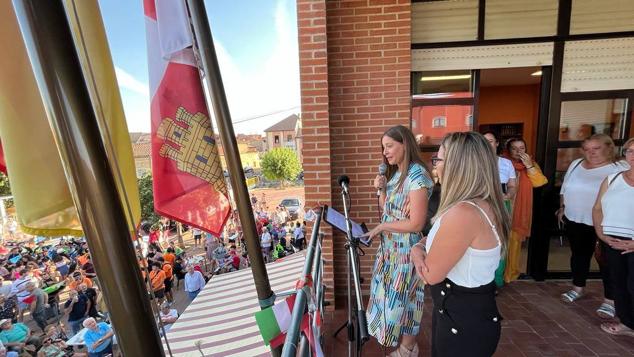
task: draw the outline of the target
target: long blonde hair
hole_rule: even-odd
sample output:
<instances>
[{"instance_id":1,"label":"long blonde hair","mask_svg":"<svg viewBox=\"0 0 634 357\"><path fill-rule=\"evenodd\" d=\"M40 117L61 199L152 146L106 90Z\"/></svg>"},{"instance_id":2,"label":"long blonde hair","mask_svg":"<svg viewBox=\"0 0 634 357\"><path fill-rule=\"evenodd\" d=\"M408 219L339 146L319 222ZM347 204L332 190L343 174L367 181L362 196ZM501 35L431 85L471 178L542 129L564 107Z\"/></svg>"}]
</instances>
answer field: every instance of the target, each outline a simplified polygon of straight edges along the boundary
<instances>
[{"instance_id":1,"label":"long blonde hair","mask_svg":"<svg viewBox=\"0 0 634 357\"><path fill-rule=\"evenodd\" d=\"M494 216L494 224L496 224L502 247L502 252L506 251L507 241L511 228L509 215L504 205L498 167L498 159L487 140L480 134L476 132L457 132L446 135L441 144L445 152L443 172L441 176L441 196L438 210L434 220L435 220L459 202L480 199L488 203Z\"/></svg>"},{"instance_id":2,"label":"long blonde hair","mask_svg":"<svg viewBox=\"0 0 634 357\"><path fill-rule=\"evenodd\" d=\"M386 136L404 145L404 169L409 170L410 163L417 163L423 167L425 174L428 175L429 171L421 156L414 136L410 130L404 126L398 125L390 128L383 134L382 138ZM386 177L388 181L393 177L398 170L398 165L390 165L384 155L382 155L384 164L387 165ZM397 185L397 189L400 190L409 172L406 171L402 172ZM383 153L384 148L382 144L381 148Z\"/></svg>"}]
</instances>

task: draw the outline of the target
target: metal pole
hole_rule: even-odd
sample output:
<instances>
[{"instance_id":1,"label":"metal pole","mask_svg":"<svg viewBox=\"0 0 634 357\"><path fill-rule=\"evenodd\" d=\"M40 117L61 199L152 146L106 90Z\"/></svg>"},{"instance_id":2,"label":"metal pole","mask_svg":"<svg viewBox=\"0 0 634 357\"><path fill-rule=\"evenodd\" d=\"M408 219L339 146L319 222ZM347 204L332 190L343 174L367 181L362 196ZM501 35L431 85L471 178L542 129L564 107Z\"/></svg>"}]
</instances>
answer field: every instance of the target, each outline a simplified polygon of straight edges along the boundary
<instances>
[{"instance_id":1,"label":"metal pole","mask_svg":"<svg viewBox=\"0 0 634 357\"><path fill-rule=\"evenodd\" d=\"M195 40L203 69L205 79L211 98L212 105L226 157L228 171L230 172L230 179L234 192L238 211L244 234L258 297L261 308L265 308L273 305L275 297L271 289L260 246L260 240L257 234L255 222L241 161L228 107L211 32L203 1L197 0L187 0L187 6L191 18Z\"/></svg>"},{"instance_id":2,"label":"metal pole","mask_svg":"<svg viewBox=\"0 0 634 357\"><path fill-rule=\"evenodd\" d=\"M298 344L300 340L300 330L301 324L308 301L311 289L310 286L305 286L297 291L296 299L293 307L292 316L285 340L282 356L287 357L297 356ZM320 236L319 231L323 212L320 207L319 214L313 226L313 229L307 251L301 278L304 279L311 275L311 270L313 267L313 261L318 251L319 255L318 247Z\"/></svg>"},{"instance_id":3,"label":"metal pole","mask_svg":"<svg viewBox=\"0 0 634 357\"><path fill-rule=\"evenodd\" d=\"M107 157L80 64L62 2L58 1L14 0L13 4L38 86L63 164L64 169L104 293L109 308L121 350L125 356L163 356L164 352L134 252L131 234L133 227L129 227L116 186L111 165Z\"/></svg>"}]
</instances>

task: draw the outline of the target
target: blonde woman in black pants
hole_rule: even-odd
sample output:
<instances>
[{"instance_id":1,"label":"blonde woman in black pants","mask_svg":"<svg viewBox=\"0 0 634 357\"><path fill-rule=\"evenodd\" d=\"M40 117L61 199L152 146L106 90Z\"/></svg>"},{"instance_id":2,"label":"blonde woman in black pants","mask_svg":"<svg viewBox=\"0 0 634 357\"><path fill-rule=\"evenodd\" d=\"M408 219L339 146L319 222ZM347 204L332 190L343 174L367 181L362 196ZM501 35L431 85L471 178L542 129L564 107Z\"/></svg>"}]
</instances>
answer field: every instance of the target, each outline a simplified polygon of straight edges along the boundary
<instances>
[{"instance_id":1,"label":"blonde woman in black pants","mask_svg":"<svg viewBox=\"0 0 634 357\"><path fill-rule=\"evenodd\" d=\"M593 215L594 227L599 238L607 244L606 255L610 279L612 284L616 314L621 322L606 322L601 325L602 330L613 335L622 335L634 337L634 138L630 138L623 147L625 159L630 168L615 174L610 175L603 181L593 209Z\"/></svg>"},{"instance_id":2,"label":"blonde woman in black pants","mask_svg":"<svg viewBox=\"0 0 634 357\"><path fill-rule=\"evenodd\" d=\"M623 170L628 167L623 163L616 161L614 143L608 135L602 134L595 134L583 142L583 147L584 158L573 161L566 172L560 194L560 208L556 213L560 224L565 226L571 249L571 256L570 261L573 280L573 288L560 296L564 302L572 303L583 296L590 267L591 260L594 254L597 238L593 224L592 209L602 181L609 175ZM604 288L604 301L598 309L597 314L604 319L614 317L614 310L613 295L605 265L600 264ZM602 250L605 250L605 245L601 242Z\"/></svg>"},{"instance_id":3,"label":"blonde woman in black pants","mask_svg":"<svg viewBox=\"0 0 634 357\"><path fill-rule=\"evenodd\" d=\"M510 221L503 200L495 155L482 135L474 132L449 134L443 141L436 157L432 159L442 185L439 208L425 243L418 243L412 248L411 257L417 272L430 287L434 305L432 314L432 356L445 357L489 357L494 354L501 335L500 317L495 300L495 272L505 248L510 228Z\"/></svg>"}]
</instances>

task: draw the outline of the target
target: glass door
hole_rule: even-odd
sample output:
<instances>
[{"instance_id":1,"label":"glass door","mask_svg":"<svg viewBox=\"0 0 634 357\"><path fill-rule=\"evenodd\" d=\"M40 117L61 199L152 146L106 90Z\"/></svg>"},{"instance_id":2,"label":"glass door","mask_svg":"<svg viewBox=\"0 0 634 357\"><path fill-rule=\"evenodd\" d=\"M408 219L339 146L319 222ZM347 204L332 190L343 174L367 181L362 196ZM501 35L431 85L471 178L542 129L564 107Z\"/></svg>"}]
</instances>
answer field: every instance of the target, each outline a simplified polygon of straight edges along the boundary
<instances>
[{"instance_id":1,"label":"glass door","mask_svg":"<svg viewBox=\"0 0 634 357\"><path fill-rule=\"evenodd\" d=\"M412 96L411 129L427 163L431 168L430 157L437 151L441 140L448 133L458 131L471 131L474 127L475 105L476 101L474 96L478 76L477 71L464 70L462 71L442 71L412 72Z\"/></svg>"},{"instance_id":2,"label":"glass door","mask_svg":"<svg viewBox=\"0 0 634 357\"><path fill-rule=\"evenodd\" d=\"M594 134L601 133L609 135L614 140L618 153L622 152L619 148L630 135L632 111L631 113L631 96L626 93L566 93L562 94L558 142L556 150L556 166L553 185L550 200L553 213L559 206L559 194L565 173L572 162L583 156L582 144L584 140ZM565 231L559 229L553 214L553 219L543 223L548 224L550 235L548 261L548 271L555 274L570 271L570 247ZM591 268L593 272L598 272L598 265L593 258Z\"/></svg>"}]
</instances>

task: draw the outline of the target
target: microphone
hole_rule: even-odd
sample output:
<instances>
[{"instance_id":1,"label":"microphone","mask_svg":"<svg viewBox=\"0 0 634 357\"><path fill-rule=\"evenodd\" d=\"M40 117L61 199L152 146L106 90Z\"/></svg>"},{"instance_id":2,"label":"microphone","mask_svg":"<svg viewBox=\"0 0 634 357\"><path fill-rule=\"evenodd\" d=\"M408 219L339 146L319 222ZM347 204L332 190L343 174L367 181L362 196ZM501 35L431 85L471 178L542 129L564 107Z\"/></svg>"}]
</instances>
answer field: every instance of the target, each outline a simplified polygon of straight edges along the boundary
<instances>
[{"instance_id":1,"label":"microphone","mask_svg":"<svg viewBox=\"0 0 634 357\"><path fill-rule=\"evenodd\" d=\"M379 175L383 176L385 175L387 170L387 166L385 163L381 163L378 168L379 174ZM377 197L380 197L382 189L378 189L377 192Z\"/></svg>"},{"instance_id":2,"label":"microphone","mask_svg":"<svg viewBox=\"0 0 634 357\"><path fill-rule=\"evenodd\" d=\"M348 188L350 180L348 176L344 175L342 175L338 177L337 182L339 186L341 186L345 194L348 194Z\"/></svg>"}]
</instances>

